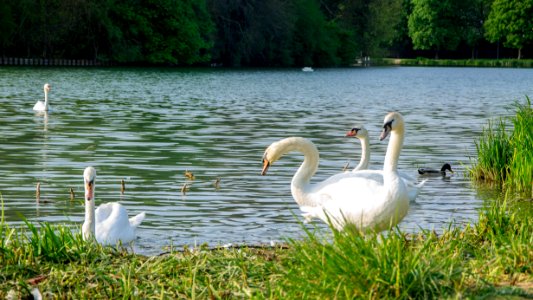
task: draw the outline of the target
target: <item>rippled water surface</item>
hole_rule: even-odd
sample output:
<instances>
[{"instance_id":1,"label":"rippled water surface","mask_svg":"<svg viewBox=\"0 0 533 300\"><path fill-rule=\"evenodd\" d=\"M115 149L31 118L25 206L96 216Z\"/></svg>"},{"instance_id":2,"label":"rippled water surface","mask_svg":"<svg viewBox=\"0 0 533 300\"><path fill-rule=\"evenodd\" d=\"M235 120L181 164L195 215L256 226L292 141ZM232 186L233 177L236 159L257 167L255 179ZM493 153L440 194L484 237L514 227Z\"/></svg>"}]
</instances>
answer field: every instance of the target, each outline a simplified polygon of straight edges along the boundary
<instances>
[{"instance_id":1,"label":"rippled water surface","mask_svg":"<svg viewBox=\"0 0 533 300\"><path fill-rule=\"evenodd\" d=\"M373 168L382 166L386 143L377 141L385 112L397 110L403 113L407 124L407 132L399 168L416 177L418 167L438 167L449 161L456 172L451 177L430 179L400 226L408 231L423 228L440 229L452 222L459 224L474 221L484 200L464 177L463 172L475 150L474 142L489 119L514 113L507 108L516 100L523 101L525 95L533 96L533 69L449 68L381 68L319 69L311 73L298 70L228 70L116 69L0 68L0 191L3 197L6 221L15 226L22 224L21 214L32 221L45 221L80 225L83 221L83 169L91 164L98 170L96 202L120 201L133 214L146 210L147 218L138 231L137 250L142 253L160 253L167 246L193 245L206 242L212 245L231 243L265 243L302 235L300 212L290 193L290 180L303 158L299 153L289 154L271 167L268 176L260 176L262 153L270 143L287 136L302 136L311 139L320 150L321 159L315 182L339 172L348 161L353 168L359 159L360 147L355 140L343 137L354 124L364 124L370 132ZM52 111L46 115L33 113L32 108L36 101L43 98L42 86L46 81L52 85L50 96ZM36 202L35 189L37 182L41 182L41 200ZM186 169L195 173L195 181L188 181L184 175ZM127 191L121 196L119 183L124 179ZM184 195L181 188L187 183L191 189ZM74 201L70 200L69 188L76 193ZM215 189L215 179L220 177L220 187Z\"/></svg>"}]
</instances>

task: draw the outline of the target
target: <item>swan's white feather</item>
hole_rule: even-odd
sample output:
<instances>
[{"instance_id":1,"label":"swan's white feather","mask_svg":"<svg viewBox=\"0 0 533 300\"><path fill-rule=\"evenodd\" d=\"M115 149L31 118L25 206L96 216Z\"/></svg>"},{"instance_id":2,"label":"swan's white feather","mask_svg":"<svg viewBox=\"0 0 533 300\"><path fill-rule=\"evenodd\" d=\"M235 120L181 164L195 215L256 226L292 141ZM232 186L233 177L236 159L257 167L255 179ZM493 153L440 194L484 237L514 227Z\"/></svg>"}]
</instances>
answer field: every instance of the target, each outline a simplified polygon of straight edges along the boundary
<instances>
[{"instance_id":1,"label":"swan's white feather","mask_svg":"<svg viewBox=\"0 0 533 300\"><path fill-rule=\"evenodd\" d=\"M129 218L129 222L131 226L136 228L136 227L140 225L145 218L145 212L142 212L133 217Z\"/></svg>"},{"instance_id":2,"label":"swan's white feather","mask_svg":"<svg viewBox=\"0 0 533 300\"><path fill-rule=\"evenodd\" d=\"M359 164L352 170L352 173L358 173L361 171L370 171L372 172L360 173L360 176L364 176L366 178L377 181L381 184L383 184L383 175L382 170L372 170L368 169L371 153L369 145L368 136L368 132L364 126L360 125L356 125L353 129L346 134L346 136L350 136L359 139L361 146L361 155ZM422 182L417 184L415 178L404 172L398 171L399 176L404 182L407 188L410 202L415 202L420 190L425 184L426 180Z\"/></svg>"},{"instance_id":3,"label":"swan's white feather","mask_svg":"<svg viewBox=\"0 0 533 300\"><path fill-rule=\"evenodd\" d=\"M45 105L44 102L39 100L39 101L36 102L33 108L33 110L38 111L43 111L47 110Z\"/></svg>"},{"instance_id":4,"label":"swan's white feather","mask_svg":"<svg viewBox=\"0 0 533 300\"><path fill-rule=\"evenodd\" d=\"M140 223L139 221L133 224L129 220L127 211L120 203L114 202L102 204L96 209L95 214L96 229L95 236L98 242L104 245L116 245L119 241L125 244L134 240L136 228ZM141 222L144 218L144 212L132 218L135 218L142 214Z\"/></svg>"}]
</instances>

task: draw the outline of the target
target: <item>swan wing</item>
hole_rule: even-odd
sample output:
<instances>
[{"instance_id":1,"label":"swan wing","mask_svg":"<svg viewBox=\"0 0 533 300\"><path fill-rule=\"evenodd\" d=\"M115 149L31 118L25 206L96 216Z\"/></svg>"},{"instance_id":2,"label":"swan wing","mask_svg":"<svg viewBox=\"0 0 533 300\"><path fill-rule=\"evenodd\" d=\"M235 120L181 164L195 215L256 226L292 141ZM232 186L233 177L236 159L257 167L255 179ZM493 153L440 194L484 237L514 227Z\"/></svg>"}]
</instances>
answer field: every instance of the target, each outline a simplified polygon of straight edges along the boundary
<instances>
[{"instance_id":1,"label":"swan wing","mask_svg":"<svg viewBox=\"0 0 533 300\"><path fill-rule=\"evenodd\" d=\"M375 230L380 231L386 229L391 225L394 225L406 215L409 205L409 201L407 188L401 179L397 178L398 184L392 186L395 188L388 187L376 180L371 179L375 174L369 177L348 176L338 179L336 184L323 187L320 192L328 195L332 200L321 203L321 205L314 207L305 206L301 208L303 217L307 220L314 218L319 218L325 222L330 223L338 230L342 230L347 223L353 225L362 230Z\"/></svg>"},{"instance_id":2,"label":"swan wing","mask_svg":"<svg viewBox=\"0 0 533 300\"><path fill-rule=\"evenodd\" d=\"M121 204L114 202L100 205L95 211L96 231L95 235L98 242L104 245L115 245L120 242L125 243L131 242L135 237L135 228L131 226L126 209Z\"/></svg>"},{"instance_id":3,"label":"swan wing","mask_svg":"<svg viewBox=\"0 0 533 300\"><path fill-rule=\"evenodd\" d=\"M37 101L34 106L33 109L33 110L40 111L44 111L45 109L45 107L44 102L40 101Z\"/></svg>"},{"instance_id":4,"label":"swan wing","mask_svg":"<svg viewBox=\"0 0 533 300\"><path fill-rule=\"evenodd\" d=\"M399 172L400 178L404 183L407 189L408 194L410 202L414 202L418 195L421 189L424 185L427 179L419 183L416 183L416 179L408 174L404 172ZM383 170L363 170L365 171L353 172L353 173L366 178L377 181L378 183L383 184Z\"/></svg>"},{"instance_id":5,"label":"swan wing","mask_svg":"<svg viewBox=\"0 0 533 300\"><path fill-rule=\"evenodd\" d=\"M314 186L312 193L318 195L320 201L319 204L330 203L332 202L347 203L353 202L362 204L367 201L368 197L372 197L372 194L383 187L383 179L379 180L379 175L372 172L368 172L364 177L363 174L347 173L341 173L331 177L324 181Z\"/></svg>"}]
</instances>

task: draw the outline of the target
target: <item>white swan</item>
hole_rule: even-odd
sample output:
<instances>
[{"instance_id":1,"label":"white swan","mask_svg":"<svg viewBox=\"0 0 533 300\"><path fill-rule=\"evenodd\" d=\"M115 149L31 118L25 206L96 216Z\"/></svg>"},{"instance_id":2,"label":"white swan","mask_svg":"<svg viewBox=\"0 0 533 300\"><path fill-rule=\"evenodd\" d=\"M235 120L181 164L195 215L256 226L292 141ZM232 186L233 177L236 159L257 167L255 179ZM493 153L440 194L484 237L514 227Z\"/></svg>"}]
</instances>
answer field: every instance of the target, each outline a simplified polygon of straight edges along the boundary
<instances>
[{"instance_id":1,"label":"white swan","mask_svg":"<svg viewBox=\"0 0 533 300\"><path fill-rule=\"evenodd\" d=\"M342 230L346 224L350 224L363 231L369 230L380 231L390 228L400 222L407 213L409 206L409 201L406 186L399 176L396 169L398 160L403 142L404 128L403 117L398 113L391 113L386 116L384 128L381 138L382 140L391 132L391 138L385 159L382 184L368 177L371 172L367 171L360 171L356 173L342 173L335 175L316 185L311 185L309 181L316 171L318 166L319 153L313 143L306 139L298 137L287 138L274 143L267 148L263 157L263 170L261 174L265 175L270 165L286 153L293 151L301 151L304 155L304 161L294 176L291 185L291 193L303 212L306 219L317 217L332 224L337 230Z\"/></svg>"},{"instance_id":2,"label":"white swan","mask_svg":"<svg viewBox=\"0 0 533 300\"><path fill-rule=\"evenodd\" d=\"M370 157L370 150L368 136L368 132L364 126L360 125L355 125L351 130L346 133L346 137L354 137L360 140L361 146L361 155L359 164L354 168L352 172L363 170L367 170L369 165Z\"/></svg>"},{"instance_id":3,"label":"white swan","mask_svg":"<svg viewBox=\"0 0 533 300\"><path fill-rule=\"evenodd\" d=\"M97 242L103 245L116 245L120 242L124 244L131 242L135 239L135 232L137 227L145 219L145 211L133 217L128 219L128 214L125 208L120 204L116 202L102 204L95 210L95 201L94 196L95 188L96 170L92 167L87 167L84 172L85 200L85 221L82 227L82 232L84 240L89 240L94 236Z\"/></svg>"},{"instance_id":4,"label":"white swan","mask_svg":"<svg viewBox=\"0 0 533 300\"><path fill-rule=\"evenodd\" d=\"M368 136L368 132L364 126L360 125L356 125L349 131L346 134L347 137L354 137L359 139L361 144L361 156L359 164L351 172L356 172L362 170L367 170L369 165L370 157L370 150ZM425 180L417 184L415 182L415 178L403 172L399 171L400 178L403 180L406 185L408 192L410 201L414 202L418 195L421 189L424 185L427 180ZM381 171L375 170L368 170L375 175L368 178L376 180L380 183L383 184L383 176Z\"/></svg>"},{"instance_id":5,"label":"white swan","mask_svg":"<svg viewBox=\"0 0 533 300\"><path fill-rule=\"evenodd\" d=\"M45 98L44 102L39 100L35 105L34 104L33 110L38 111L48 111L50 107L49 108L48 99L48 92L50 91L51 87L48 83L45 83L43 88L44 90Z\"/></svg>"}]
</instances>

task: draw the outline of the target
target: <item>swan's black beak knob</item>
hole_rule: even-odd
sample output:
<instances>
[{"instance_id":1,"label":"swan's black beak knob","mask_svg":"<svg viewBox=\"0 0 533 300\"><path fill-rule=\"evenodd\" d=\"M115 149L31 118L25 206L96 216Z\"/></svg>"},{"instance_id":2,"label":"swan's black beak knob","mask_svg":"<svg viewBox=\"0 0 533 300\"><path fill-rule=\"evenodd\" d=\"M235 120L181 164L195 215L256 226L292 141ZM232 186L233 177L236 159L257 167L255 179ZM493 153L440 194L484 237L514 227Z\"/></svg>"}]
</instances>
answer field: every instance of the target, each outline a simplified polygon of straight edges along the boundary
<instances>
[{"instance_id":1,"label":"swan's black beak knob","mask_svg":"<svg viewBox=\"0 0 533 300\"><path fill-rule=\"evenodd\" d=\"M383 129L380 136L380 141L383 141L390 133L392 129L392 121L391 121L384 124Z\"/></svg>"}]
</instances>

